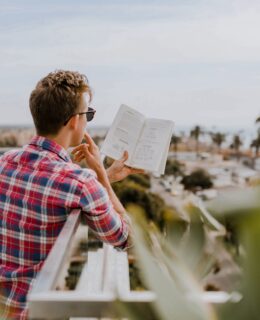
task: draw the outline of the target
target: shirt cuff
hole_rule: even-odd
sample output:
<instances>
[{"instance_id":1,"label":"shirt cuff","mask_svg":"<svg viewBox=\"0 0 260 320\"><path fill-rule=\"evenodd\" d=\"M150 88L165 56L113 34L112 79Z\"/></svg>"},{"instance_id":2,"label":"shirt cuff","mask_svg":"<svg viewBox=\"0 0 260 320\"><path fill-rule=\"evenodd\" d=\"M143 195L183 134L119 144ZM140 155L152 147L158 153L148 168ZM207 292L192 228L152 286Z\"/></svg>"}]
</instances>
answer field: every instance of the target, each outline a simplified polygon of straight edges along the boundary
<instances>
[{"instance_id":1,"label":"shirt cuff","mask_svg":"<svg viewBox=\"0 0 260 320\"><path fill-rule=\"evenodd\" d=\"M128 236L126 241L121 245L115 248L120 251L127 251L128 249L133 247L132 234L132 221L129 214L127 213L123 213L125 214L121 214L121 216L125 223L127 227L128 231Z\"/></svg>"}]
</instances>

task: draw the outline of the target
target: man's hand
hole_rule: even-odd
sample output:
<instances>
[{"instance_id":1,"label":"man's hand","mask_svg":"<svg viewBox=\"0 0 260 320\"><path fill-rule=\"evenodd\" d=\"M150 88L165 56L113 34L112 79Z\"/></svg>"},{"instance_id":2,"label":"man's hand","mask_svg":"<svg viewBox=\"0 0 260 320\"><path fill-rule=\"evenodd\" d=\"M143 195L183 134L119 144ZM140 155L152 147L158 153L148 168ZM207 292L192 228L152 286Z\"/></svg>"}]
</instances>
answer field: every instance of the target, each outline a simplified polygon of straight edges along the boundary
<instances>
[{"instance_id":1,"label":"man's hand","mask_svg":"<svg viewBox=\"0 0 260 320\"><path fill-rule=\"evenodd\" d=\"M95 171L98 176L103 175L104 171L104 166L100 154L98 147L88 133L85 133L84 135L86 143L81 144L73 149L71 153L74 155L74 161L79 162L85 160L89 168ZM126 150L120 160L115 160L111 166L106 170L106 173L110 182L110 183L122 180L131 174L144 173L144 170L131 168L125 165L125 162L128 158L128 153Z\"/></svg>"},{"instance_id":2,"label":"man's hand","mask_svg":"<svg viewBox=\"0 0 260 320\"><path fill-rule=\"evenodd\" d=\"M131 168L125 165L125 162L128 158L128 152L126 151L124 151L122 158L119 160L115 160L111 166L107 169L107 173L110 183L122 180L131 174L143 173L145 172L144 170Z\"/></svg>"},{"instance_id":3,"label":"man's hand","mask_svg":"<svg viewBox=\"0 0 260 320\"><path fill-rule=\"evenodd\" d=\"M71 153L74 155L74 159L76 162L80 162L84 159L86 162L89 168L93 170L98 174L103 170L104 170L103 162L102 162L98 146L95 143L88 133L85 133L84 136L86 143L81 144L73 149Z\"/></svg>"}]
</instances>

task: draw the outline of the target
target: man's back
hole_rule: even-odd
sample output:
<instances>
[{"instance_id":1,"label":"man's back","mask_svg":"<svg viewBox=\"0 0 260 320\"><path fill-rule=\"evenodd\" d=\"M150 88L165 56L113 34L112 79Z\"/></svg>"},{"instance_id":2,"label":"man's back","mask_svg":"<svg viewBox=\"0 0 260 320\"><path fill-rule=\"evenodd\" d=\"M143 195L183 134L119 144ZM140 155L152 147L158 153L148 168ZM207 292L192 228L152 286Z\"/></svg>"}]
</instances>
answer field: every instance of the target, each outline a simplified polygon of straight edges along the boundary
<instances>
[{"instance_id":1,"label":"man's back","mask_svg":"<svg viewBox=\"0 0 260 320\"><path fill-rule=\"evenodd\" d=\"M70 211L75 208L80 208L85 212L88 225L96 232L102 234L101 239L117 246L124 247L127 239L127 228L123 220L113 209L106 192L97 181L94 173L90 170L84 170L72 163L65 150L58 144L42 137L35 137L28 146L18 151L10 152L0 158L0 283L2 303L6 308L11 307L13 312L12 319L16 313L19 320L25 317L26 295L32 282L47 256L64 224Z\"/></svg>"}]
</instances>

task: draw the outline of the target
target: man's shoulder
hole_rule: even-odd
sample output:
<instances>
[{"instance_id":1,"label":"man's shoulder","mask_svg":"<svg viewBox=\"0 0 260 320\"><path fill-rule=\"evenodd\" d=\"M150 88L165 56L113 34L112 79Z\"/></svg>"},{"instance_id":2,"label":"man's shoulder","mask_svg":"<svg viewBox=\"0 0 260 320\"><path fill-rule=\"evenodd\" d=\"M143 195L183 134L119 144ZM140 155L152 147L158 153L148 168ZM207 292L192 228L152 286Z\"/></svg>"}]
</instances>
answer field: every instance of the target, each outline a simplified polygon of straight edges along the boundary
<instances>
[{"instance_id":1,"label":"man's shoulder","mask_svg":"<svg viewBox=\"0 0 260 320\"><path fill-rule=\"evenodd\" d=\"M12 149L4 150L4 154L3 152L0 156L0 161L5 162L3 161L8 161L14 158L20 153L22 152L22 148L14 148Z\"/></svg>"},{"instance_id":2,"label":"man's shoulder","mask_svg":"<svg viewBox=\"0 0 260 320\"><path fill-rule=\"evenodd\" d=\"M94 184L97 180L96 173L92 170L87 168L83 168L76 163L70 162L61 161L61 159L48 153L48 156L44 154L40 153L32 148L24 147L25 148L15 149L11 150L3 154L0 158L0 162L4 166L10 166L10 164L15 164L15 170L18 170L16 165L19 165L20 170L28 170L35 173L33 174L42 176L45 175L51 179L54 179L67 184L72 184L81 186L90 183Z\"/></svg>"},{"instance_id":3,"label":"man's shoulder","mask_svg":"<svg viewBox=\"0 0 260 320\"><path fill-rule=\"evenodd\" d=\"M66 163L66 164L62 166L60 165L57 166L56 170L59 170L61 174L63 174L65 178L75 180L79 182L80 183L85 183L91 180L97 180L97 178L96 173L92 170L87 168L83 168L76 164L72 163Z\"/></svg>"}]
</instances>

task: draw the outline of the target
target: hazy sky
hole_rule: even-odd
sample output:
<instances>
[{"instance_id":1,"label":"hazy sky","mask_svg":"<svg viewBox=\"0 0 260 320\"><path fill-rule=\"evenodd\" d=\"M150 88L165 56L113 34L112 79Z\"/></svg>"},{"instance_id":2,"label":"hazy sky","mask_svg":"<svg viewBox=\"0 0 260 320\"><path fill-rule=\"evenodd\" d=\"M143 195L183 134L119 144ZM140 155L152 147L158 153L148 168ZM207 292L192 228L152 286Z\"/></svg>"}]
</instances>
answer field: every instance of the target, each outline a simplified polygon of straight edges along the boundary
<instances>
[{"instance_id":1,"label":"hazy sky","mask_svg":"<svg viewBox=\"0 0 260 320\"><path fill-rule=\"evenodd\" d=\"M124 103L136 108L148 116L173 119L177 126L199 124L203 126L246 127L254 125L254 120L260 113L260 0L160 0L156 1L116 0L76 0L72 1L0 0L0 124L28 124L32 122L28 107L29 96L37 81L49 72L59 68L77 70L87 75L94 92L93 104L97 110L95 123L99 125L110 124L120 104Z\"/></svg>"}]
</instances>

